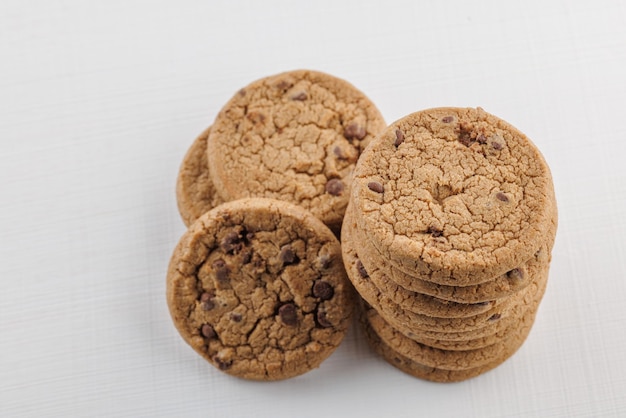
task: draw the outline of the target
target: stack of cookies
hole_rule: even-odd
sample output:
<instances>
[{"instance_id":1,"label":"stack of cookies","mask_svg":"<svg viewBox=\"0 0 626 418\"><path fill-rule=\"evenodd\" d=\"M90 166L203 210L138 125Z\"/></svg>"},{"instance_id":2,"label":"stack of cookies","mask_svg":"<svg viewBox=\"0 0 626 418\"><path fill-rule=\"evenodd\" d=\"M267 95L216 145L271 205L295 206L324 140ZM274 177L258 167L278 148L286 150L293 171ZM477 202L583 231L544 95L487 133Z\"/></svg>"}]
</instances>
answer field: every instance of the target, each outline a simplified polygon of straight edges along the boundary
<instances>
[{"instance_id":1,"label":"stack of cookies","mask_svg":"<svg viewBox=\"0 0 626 418\"><path fill-rule=\"evenodd\" d=\"M412 114L390 125L373 140L356 165L348 207L342 229L342 253L349 278L362 298L360 315L369 341L375 350L397 368L417 377L442 382L463 380L492 369L510 357L521 345L529 333L546 286L550 259L557 226L557 213L552 181L549 169L540 153L527 137L509 124L479 109L438 108Z\"/></svg>"},{"instance_id":2,"label":"stack of cookies","mask_svg":"<svg viewBox=\"0 0 626 418\"><path fill-rule=\"evenodd\" d=\"M167 299L173 322L184 340L205 359L224 372L247 379L274 380L296 376L317 367L339 345L347 331L354 304L354 293L343 266L340 245L335 234L339 233L348 201L354 167L363 149L386 125L380 113L367 97L347 82L326 74L310 71L294 71L261 79L238 91L219 113L212 126L200 135L186 155L178 176L177 197L180 213L188 229L179 242L171 259L167 279Z\"/></svg>"}]
</instances>

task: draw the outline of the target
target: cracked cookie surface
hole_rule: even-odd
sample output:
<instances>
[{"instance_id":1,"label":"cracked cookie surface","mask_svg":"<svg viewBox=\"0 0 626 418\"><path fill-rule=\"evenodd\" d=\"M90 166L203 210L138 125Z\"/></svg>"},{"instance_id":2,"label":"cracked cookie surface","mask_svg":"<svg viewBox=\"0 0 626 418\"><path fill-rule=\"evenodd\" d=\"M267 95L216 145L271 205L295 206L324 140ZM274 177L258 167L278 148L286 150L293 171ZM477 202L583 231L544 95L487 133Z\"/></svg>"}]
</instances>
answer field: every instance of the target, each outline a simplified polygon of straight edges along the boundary
<instances>
[{"instance_id":1,"label":"cracked cookie surface","mask_svg":"<svg viewBox=\"0 0 626 418\"><path fill-rule=\"evenodd\" d=\"M504 121L480 109L438 108L414 113L391 124L375 139L363 154L355 169L351 197L358 211L357 222L377 250L399 269L437 283L464 286L488 281L513 269L532 257L541 244L550 238L548 234L555 219L556 207L550 171L539 151L525 135Z\"/></svg>"},{"instance_id":2,"label":"cracked cookie surface","mask_svg":"<svg viewBox=\"0 0 626 418\"><path fill-rule=\"evenodd\" d=\"M202 356L220 370L238 377L257 380L277 380L296 376L317 367L341 342L347 330L353 307L353 290L346 277L342 262L339 242L328 228L304 209L289 203L268 199L250 198L225 203L204 214L194 222L180 240L171 258L167 280L167 301L173 321L184 340Z\"/></svg>"},{"instance_id":3,"label":"cracked cookie surface","mask_svg":"<svg viewBox=\"0 0 626 418\"><path fill-rule=\"evenodd\" d=\"M207 139L211 128L209 127L198 136L192 144L185 155L178 174L176 188L177 203L180 215L186 226L190 225L200 216L214 207L224 202L218 193L217 193L209 176L207 157Z\"/></svg>"},{"instance_id":4,"label":"cracked cookie surface","mask_svg":"<svg viewBox=\"0 0 626 418\"><path fill-rule=\"evenodd\" d=\"M379 111L367 97L348 82L320 72L297 70L261 79L240 90L219 113L212 128L208 143L208 161L212 180L224 201L247 197L267 197L302 205L335 231L339 229L348 200L354 166L364 148L386 125Z\"/></svg>"}]
</instances>

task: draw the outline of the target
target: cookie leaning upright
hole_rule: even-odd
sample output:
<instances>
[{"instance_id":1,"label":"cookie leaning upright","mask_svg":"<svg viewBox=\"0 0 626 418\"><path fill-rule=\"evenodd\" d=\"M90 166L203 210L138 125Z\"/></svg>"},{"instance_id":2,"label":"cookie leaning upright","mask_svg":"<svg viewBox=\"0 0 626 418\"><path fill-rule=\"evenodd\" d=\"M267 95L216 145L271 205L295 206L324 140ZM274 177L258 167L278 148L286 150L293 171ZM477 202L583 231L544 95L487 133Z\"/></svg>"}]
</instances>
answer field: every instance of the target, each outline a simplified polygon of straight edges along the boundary
<instances>
[{"instance_id":1,"label":"cookie leaning upright","mask_svg":"<svg viewBox=\"0 0 626 418\"><path fill-rule=\"evenodd\" d=\"M248 198L222 204L198 218L180 240L171 258L167 278L167 301L173 321L183 339L202 356L220 370L239 377L257 380L277 380L296 376L317 367L339 345L347 331L352 311L354 294L343 267L339 242L324 224L301 207L272 199Z\"/></svg>"},{"instance_id":2,"label":"cookie leaning upright","mask_svg":"<svg viewBox=\"0 0 626 418\"><path fill-rule=\"evenodd\" d=\"M525 135L504 121L480 109L438 108L414 113L395 122L379 135L362 156L355 170L352 191L352 201L359 216L355 217L360 229L372 245L395 267L421 279L442 284L465 286L482 283L504 274L531 259L542 244L553 241L556 228L556 209L551 173L541 154Z\"/></svg>"},{"instance_id":3,"label":"cookie leaning upright","mask_svg":"<svg viewBox=\"0 0 626 418\"><path fill-rule=\"evenodd\" d=\"M321 72L298 70L261 79L240 90L221 110L212 127L208 142L208 163L211 178L217 191L225 201L246 197L267 197L295 203L310 211L332 229L338 232L348 202L354 166L364 148L386 125L378 109L367 97L348 82Z\"/></svg>"}]
</instances>

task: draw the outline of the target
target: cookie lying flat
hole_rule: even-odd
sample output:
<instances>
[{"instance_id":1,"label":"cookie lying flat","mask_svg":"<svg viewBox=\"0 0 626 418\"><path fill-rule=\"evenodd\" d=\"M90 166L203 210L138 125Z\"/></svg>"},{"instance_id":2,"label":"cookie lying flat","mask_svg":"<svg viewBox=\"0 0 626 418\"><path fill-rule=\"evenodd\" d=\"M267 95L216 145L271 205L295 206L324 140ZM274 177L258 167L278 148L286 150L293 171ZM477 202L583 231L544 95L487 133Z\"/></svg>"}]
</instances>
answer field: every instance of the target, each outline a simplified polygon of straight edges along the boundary
<instances>
[{"instance_id":1,"label":"cookie lying flat","mask_svg":"<svg viewBox=\"0 0 626 418\"><path fill-rule=\"evenodd\" d=\"M351 205L349 205L342 227L342 243L349 249L353 249L359 261L354 262L361 263L359 271L361 276L368 275L367 280L371 281L376 293L380 293L383 297L393 302L403 309L419 314L442 318L459 318L473 316L487 312L501 301L492 301L474 304L458 303L445 300L421 293L409 291L399 286L388 278L384 260L374 259L372 254L362 251L364 241L357 238ZM356 279L358 288L363 292L370 293L368 299L374 297L366 286L359 285L360 281L358 277ZM349 259L346 264L353 260Z\"/></svg>"},{"instance_id":2,"label":"cookie lying flat","mask_svg":"<svg viewBox=\"0 0 626 418\"><path fill-rule=\"evenodd\" d=\"M167 280L167 301L174 324L185 341L214 366L227 373L247 379L264 380L284 379L304 373L318 366L341 342L348 328L353 305L353 290L348 281L342 263L339 243L331 231L307 211L293 204L269 199L250 198L225 203L204 214L193 223L178 243L170 262Z\"/></svg>"},{"instance_id":3,"label":"cookie lying flat","mask_svg":"<svg viewBox=\"0 0 626 418\"><path fill-rule=\"evenodd\" d=\"M342 243L342 251L348 277L362 298L366 301L388 322L406 335L422 335L429 338L446 339L445 334L456 335L460 334L470 338L477 338L487 336L506 328L516 318L521 318L525 312L525 307L540 289L542 294L547 282L549 264L537 265L535 271L529 271L532 282L526 288L485 312L471 317L457 318L439 318L420 315L402 308L377 288L371 281L368 274L354 249L351 241L344 239ZM457 340L456 336L451 339Z\"/></svg>"},{"instance_id":4,"label":"cookie lying flat","mask_svg":"<svg viewBox=\"0 0 626 418\"><path fill-rule=\"evenodd\" d=\"M379 337L366 320L361 321L367 341L375 352L382 356L389 364L406 373L415 377L431 381L445 383L463 381L480 375L495 368L511 357L518 350L521 345L511 345L495 359L491 362L478 367L461 370L449 370L427 366L413 360L399 353L387 344Z\"/></svg>"},{"instance_id":5,"label":"cookie lying flat","mask_svg":"<svg viewBox=\"0 0 626 418\"><path fill-rule=\"evenodd\" d=\"M367 97L348 82L320 72L301 70L279 74L259 80L240 90L224 107L217 116L208 140L208 160L211 178L222 198L227 201L245 197L267 197L291 202L303 206L335 231L339 230L348 200L354 166L364 148L386 125L379 111Z\"/></svg>"},{"instance_id":6,"label":"cookie lying flat","mask_svg":"<svg viewBox=\"0 0 626 418\"><path fill-rule=\"evenodd\" d=\"M530 284L531 280L528 271L534 269L537 264L549 263L553 239L536 251L532 258L514 269L490 281L468 286L452 286L433 283L408 274L398 269L383 258L356 227L356 222L352 221L352 232L353 238L364 267L370 273L375 285L379 284L376 280L378 271L382 273L387 279L385 288L377 286L387 293L391 293L401 298L408 298L413 291L449 301L470 304L478 304L486 302L491 302L508 297L520 291ZM346 216L344 223L344 228L349 219L354 218ZM348 212L352 210L349 204Z\"/></svg>"},{"instance_id":7,"label":"cookie lying flat","mask_svg":"<svg viewBox=\"0 0 626 418\"><path fill-rule=\"evenodd\" d=\"M186 226L190 225L200 216L214 207L224 202L215 189L209 175L207 156L207 139L211 128L209 127L197 137L187 152L180 167L176 187L176 193L179 212Z\"/></svg>"},{"instance_id":8,"label":"cookie lying flat","mask_svg":"<svg viewBox=\"0 0 626 418\"><path fill-rule=\"evenodd\" d=\"M439 108L415 113L394 122L377 137L363 154L355 168L352 195L357 222L371 244L393 265L409 274L435 283L460 286L482 283L504 274L530 259L540 246L548 240L556 209L551 174L541 154L526 136L507 123L481 109Z\"/></svg>"}]
</instances>

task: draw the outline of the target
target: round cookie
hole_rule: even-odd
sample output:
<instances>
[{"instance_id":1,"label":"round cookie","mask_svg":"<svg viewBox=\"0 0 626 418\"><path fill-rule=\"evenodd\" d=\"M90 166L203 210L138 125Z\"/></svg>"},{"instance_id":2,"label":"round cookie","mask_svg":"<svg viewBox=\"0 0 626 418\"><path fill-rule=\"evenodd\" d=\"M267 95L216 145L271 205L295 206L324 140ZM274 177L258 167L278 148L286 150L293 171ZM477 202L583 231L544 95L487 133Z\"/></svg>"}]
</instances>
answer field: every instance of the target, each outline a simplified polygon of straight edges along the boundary
<instances>
[{"instance_id":1,"label":"round cookie","mask_svg":"<svg viewBox=\"0 0 626 418\"><path fill-rule=\"evenodd\" d=\"M327 74L305 70L296 70L261 79L240 90L219 112L210 134L208 144L208 161L211 178L222 198L227 201L245 197L267 197L295 203L309 210L333 230L339 230L348 200L355 163L370 140L386 126L381 114L372 102L361 92L347 82Z\"/></svg>"},{"instance_id":2,"label":"round cookie","mask_svg":"<svg viewBox=\"0 0 626 418\"><path fill-rule=\"evenodd\" d=\"M374 140L360 158L354 173L352 193L357 223L374 247L393 265L409 274L435 283L460 286L482 283L504 274L530 259L541 245L552 238L549 232L555 219L556 207L550 171L540 152L524 134L504 121L480 109L436 108L411 114L391 124Z\"/></svg>"},{"instance_id":3,"label":"round cookie","mask_svg":"<svg viewBox=\"0 0 626 418\"><path fill-rule=\"evenodd\" d=\"M439 348L448 349L452 346L461 347L469 343L483 345L487 341L491 341L499 335L503 336L509 330L515 329L537 311L546 289L549 269L549 265L545 264L539 272L537 278L524 292L523 298L519 299L512 308L507 317L500 318L491 325L478 329L464 332L452 331L439 332L418 330L393 321L393 318L389 319L384 316L383 312L376 312L388 323L410 339Z\"/></svg>"},{"instance_id":4,"label":"round cookie","mask_svg":"<svg viewBox=\"0 0 626 418\"><path fill-rule=\"evenodd\" d=\"M373 282L386 293L402 299L410 298L411 292L415 292L454 302L469 304L477 304L495 301L508 297L520 291L530 284L531 278L527 271L536 270L538 265L549 263L554 238L537 250L532 258L509 272L490 281L468 286L457 286L443 285L427 281L410 275L398 269L381 256L363 235L353 220L353 215L348 216L353 210L353 206L349 204L343 228L345 229L349 219L353 241L357 251L360 255L364 267L369 272ZM384 289L376 279L379 271L387 278Z\"/></svg>"},{"instance_id":5,"label":"round cookie","mask_svg":"<svg viewBox=\"0 0 626 418\"><path fill-rule=\"evenodd\" d=\"M400 370L408 374L418 378L436 382L446 383L463 381L480 375L497 367L513 355L521 345L517 346L513 345L509 346L508 349L490 363L473 368L462 370L449 370L431 367L419 363L404 356L396 351L388 345L376 334L367 321L361 321L366 338L373 350L380 355L390 364Z\"/></svg>"},{"instance_id":6,"label":"round cookie","mask_svg":"<svg viewBox=\"0 0 626 418\"><path fill-rule=\"evenodd\" d=\"M362 266L359 270L361 276L367 275L372 284L382 295L395 303L401 308L414 313L441 318L459 318L473 316L489 311L501 301L491 301L483 303L469 304L452 302L421 293L409 291L399 286L394 282L388 279L383 261L372 258L372 255L360 250L362 242L357 238L351 205L349 204L342 227L342 243L353 248ZM367 288L360 286L362 291L367 292Z\"/></svg>"},{"instance_id":7,"label":"round cookie","mask_svg":"<svg viewBox=\"0 0 626 418\"><path fill-rule=\"evenodd\" d=\"M496 322L509 317L514 310L516 304L528 293L531 286L511 296L485 312L470 317L456 318L439 318L415 313L404 309L392 300L372 283L368 273L354 248L352 240L342 239L342 250L344 262L350 280L361 297L377 310L387 321L395 327L410 332L430 331L445 332L467 332L491 326ZM344 226L342 233L344 234L350 230ZM536 279L535 272L528 272Z\"/></svg>"},{"instance_id":8,"label":"round cookie","mask_svg":"<svg viewBox=\"0 0 626 418\"><path fill-rule=\"evenodd\" d=\"M530 331L534 317L534 311L529 312L510 332L492 344L478 348L465 350L448 350L431 347L420 342L410 339L392 327L372 309L367 313L367 319L371 327L382 340L395 351L414 361L427 366L450 370L462 370L477 367L490 363L497 358L512 345L520 346Z\"/></svg>"},{"instance_id":9,"label":"round cookie","mask_svg":"<svg viewBox=\"0 0 626 418\"><path fill-rule=\"evenodd\" d=\"M478 338L490 335L507 327L517 318L521 318L526 311L525 306L529 304L538 292L542 294L547 282L549 267L547 263L536 267L536 271L530 271L532 282L525 289L510 297L500 304L492 308L488 312L465 318L438 318L421 315L405 310L391 300L376 287L369 279L369 274L364 268L350 240L342 240L342 253L349 279L363 299L369 304L389 323L407 336L420 335L430 338L447 339L445 334L451 334L449 339L458 340L459 335L468 339Z\"/></svg>"},{"instance_id":10,"label":"round cookie","mask_svg":"<svg viewBox=\"0 0 626 418\"><path fill-rule=\"evenodd\" d=\"M269 199L251 198L225 203L204 214L193 223L178 243L170 262L167 279L167 301L173 321L183 339L203 357L222 371L242 378L258 380L277 380L295 376L317 367L339 345L347 331L353 307L354 292L346 276L341 258L339 242L328 228L307 211L293 204Z\"/></svg>"},{"instance_id":11,"label":"round cookie","mask_svg":"<svg viewBox=\"0 0 626 418\"><path fill-rule=\"evenodd\" d=\"M197 137L187 152L180 167L176 185L176 195L179 212L183 221L187 227L193 223L200 216L214 207L224 202L215 189L209 175L207 156L207 140L211 127L209 127Z\"/></svg>"}]
</instances>

